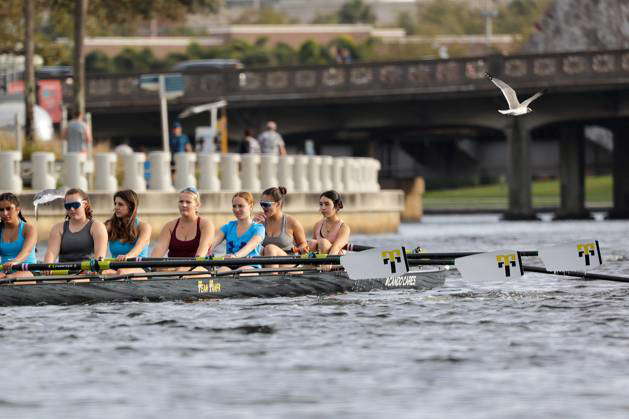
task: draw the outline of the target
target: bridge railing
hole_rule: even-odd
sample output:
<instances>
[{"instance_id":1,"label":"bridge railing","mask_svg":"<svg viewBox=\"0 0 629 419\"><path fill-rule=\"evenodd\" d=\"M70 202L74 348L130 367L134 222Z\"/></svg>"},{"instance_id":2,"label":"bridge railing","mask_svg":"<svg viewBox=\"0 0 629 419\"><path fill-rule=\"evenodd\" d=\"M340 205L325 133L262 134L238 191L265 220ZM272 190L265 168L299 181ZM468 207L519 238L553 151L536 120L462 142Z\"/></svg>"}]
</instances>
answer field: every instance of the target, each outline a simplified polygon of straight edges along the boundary
<instances>
[{"instance_id":1,"label":"bridge railing","mask_svg":"<svg viewBox=\"0 0 629 419\"><path fill-rule=\"evenodd\" d=\"M173 102L183 104L202 103L217 97L223 97L235 101L268 100L279 99L352 97L407 93L435 93L469 91L487 91L496 89L482 78L487 71L507 80L515 86L556 86L587 83L626 83L629 76L629 50L611 50L528 55L471 57L440 60L359 63L327 66L294 66L248 69L232 72L184 73L185 95ZM157 106L154 93L141 90L138 85L139 74L108 74L104 75L88 75L86 90L88 107L110 106ZM64 84L64 98L69 104L72 93L69 84Z\"/></svg>"},{"instance_id":2,"label":"bridge railing","mask_svg":"<svg viewBox=\"0 0 629 419\"><path fill-rule=\"evenodd\" d=\"M374 158L295 155L286 156L237 154L232 153L216 154L177 153L174 157L174 176L171 172L170 153L156 151L148 154L136 153L117 155L113 153L96 153L93 162L87 160L84 153L66 153L62 162L55 162L54 153L42 152L33 153L29 166L32 189L37 190L60 187L70 188L76 187L91 191L113 192L119 189L133 189L138 192L149 190L169 192L193 186L204 192L234 192L242 190L258 193L269 187L283 185L291 192L321 192L332 188L340 192L376 192L381 189L377 179L381 163ZM0 191L23 192L22 172L22 156L18 151L0 152ZM118 158L122 164L118 167Z\"/></svg>"}]
</instances>

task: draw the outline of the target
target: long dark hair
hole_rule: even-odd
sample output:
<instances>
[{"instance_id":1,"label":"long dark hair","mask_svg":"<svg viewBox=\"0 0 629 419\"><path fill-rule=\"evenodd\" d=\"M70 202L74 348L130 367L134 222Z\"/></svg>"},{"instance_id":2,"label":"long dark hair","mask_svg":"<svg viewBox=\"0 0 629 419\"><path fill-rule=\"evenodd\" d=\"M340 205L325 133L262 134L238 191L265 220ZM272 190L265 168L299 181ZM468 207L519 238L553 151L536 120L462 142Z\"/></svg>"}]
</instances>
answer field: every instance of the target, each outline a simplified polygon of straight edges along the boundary
<instances>
[{"instance_id":1,"label":"long dark hair","mask_svg":"<svg viewBox=\"0 0 629 419\"><path fill-rule=\"evenodd\" d=\"M18 214L18 218L24 222L26 223L27 221L25 217L23 215L21 211L21 206L19 200L16 195L10 192L8 192L0 194L0 201L7 201L13 204L14 204L15 208L19 209ZM0 224L3 224L2 220L1 222L0 220Z\"/></svg>"},{"instance_id":2,"label":"long dark hair","mask_svg":"<svg viewBox=\"0 0 629 419\"><path fill-rule=\"evenodd\" d=\"M91 220L93 217L93 211L89 197L86 192L79 188L70 188L65 194L64 198L68 196L68 195L77 194L81 196L82 200L86 201L85 202L85 209L86 217ZM66 219L69 219L69 217L66 212Z\"/></svg>"},{"instance_id":3,"label":"long dark hair","mask_svg":"<svg viewBox=\"0 0 629 419\"><path fill-rule=\"evenodd\" d=\"M340 210L343 208L343 204L342 199L340 194L334 190L329 190L322 193L321 192L320 198L325 197L331 200L333 202L335 210Z\"/></svg>"},{"instance_id":4,"label":"long dark hair","mask_svg":"<svg viewBox=\"0 0 629 419\"><path fill-rule=\"evenodd\" d=\"M282 206L284 201L284 198L287 194L287 189L283 186L280 186L276 187L271 187L267 189L262 192L262 195L267 195L272 197L274 202L280 203L280 206Z\"/></svg>"},{"instance_id":5,"label":"long dark hair","mask_svg":"<svg viewBox=\"0 0 629 419\"><path fill-rule=\"evenodd\" d=\"M113 197L114 203L117 197L123 200L127 205L129 209L129 216L124 218L118 217L114 213L110 219L106 221L106 225L108 228L108 237L110 241L118 240L124 242L134 242L137 238L139 234L139 228L136 222L137 212L139 204L139 199L137 193L134 191L129 189L116 192Z\"/></svg>"}]
</instances>

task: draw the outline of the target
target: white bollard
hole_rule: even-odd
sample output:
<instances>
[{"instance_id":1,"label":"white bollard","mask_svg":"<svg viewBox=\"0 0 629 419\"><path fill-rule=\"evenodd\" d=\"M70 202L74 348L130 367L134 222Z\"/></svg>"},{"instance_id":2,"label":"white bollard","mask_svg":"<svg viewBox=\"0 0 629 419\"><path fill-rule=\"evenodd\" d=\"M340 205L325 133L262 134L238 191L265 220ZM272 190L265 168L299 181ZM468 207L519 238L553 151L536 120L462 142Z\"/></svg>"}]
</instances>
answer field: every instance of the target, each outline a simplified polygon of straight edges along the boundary
<instances>
[{"instance_id":1,"label":"white bollard","mask_svg":"<svg viewBox=\"0 0 629 419\"><path fill-rule=\"evenodd\" d=\"M220 154L212 153L202 153L198 154L198 158L200 174L199 185L199 189L203 191L210 191L215 192L220 191L221 187L218 175L218 168L220 160Z\"/></svg>"},{"instance_id":2,"label":"white bollard","mask_svg":"<svg viewBox=\"0 0 629 419\"><path fill-rule=\"evenodd\" d=\"M173 191L174 189L172 181L170 166L170 153L161 151L154 151L149 153L149 159L151 166L151 174L149 182L149 188L153 190L168 191Z\"/></svg>"},{"instance_id":3,"label":"white bollard","mask_svg":"<svg viewBox=\"0 0 629 419\"><path fill-rule=\"evenodd\" d=\"M381 164L379 160L372 158L367 159L369 163L368 178L368 191L373 192L377 192L381 190L379 183L379 173L381 166Z\"/></svg>"},{"instance_id":4,"label":"white bollard","mask_svg":"<svg viewBox=\"0 0 629 419\"><path fill-rule=\"evenodd\" d=\"M124 174L122 186L125 189L130 189L136 192L146 192L146 181L144 175L144 164L146 160L146 156L144 153L134 152L136 153L125 154L121 154L123 162Z\"/></svg>"},{"instance_id":5,"label":"white bollard","mask_svg":"<svg viewBox=\"0 0 629 419\"><path fill-rule=\"evenodd\" d=\"M357 192L356 177L356 166L353 157L346 157L342 159L344 161L342 173L342 181L344 186L345 192Z\"/></svg>"},{"instance_id":6,"label":"white bollard","mask_svg":"<svg viewBox=\"0 0 629 419\"><path fill-rule=\"evenodd\" d=\"M34 152L31 156L31 163L33 175L32 180L32 189L38 191L46 189L56 189L57 179L55 168L55 157L53 152Z\"/></svg>"},{"instance_id":7,"label":"white bollard","mask_svg":"<svg viewBox=\"0 0 629 419\"><path fill-rule=\"evenodd\" d=\"M220 177L222 189L224 191L236 192L241 190L241 180L239 174L238 167L240 160L240 154L226 153L221 156L220 167Z\"/></svg>"},{"instance_id":8,"label":"white bollard","mask_svg":"<svg viewBox=\"0 0 629 419\"><path fill-rule=\"evenodd\" d=\"M321 187L322 191L325 191L333 189L332 176L332 170L333 158L330 156L321 156L321 167L320 171Z\"/></svg>"},{"instance_id":9,"label":"white bollard","mask_svg":"<svg viewBox=\"0 0 629 419\"><path fill-rule=\"evenodd\" d=\"M20 151L7 151L5 152L0 152L0 190L4 192L8 191L16 193L20 193L23 188L23 184L21 176L21 164L22 156Z\"/></svg>"},{"instance_id":10,"label":"white bollard","mask_svg":"<svg viewBox=\"0 0 629 419\"><path fill-rule=\"evenodd\" d=\"M63 167L63 173L62 180L64 188L79 188L85 191L88 191L88 183L86 175L86 154L81 152L69 152L64 154Z\"/></svg>"},{"instance_id":11,"label":"white bollard","mask_svg":"<svg viewBox=\"0 0 629 419\"><path fill-rule=\"evenodd\" d=\"M260 191L261 185L259 173L260 155L254 154L240 154L241 164L240 172L242 184L241 188L246 191L252 192L256 192Z\"/></svg>"},{"instance_id":12,"label":"white bollard","mask_svg":"<svg viewBox=\"0 0 629 419\"><path fill-rule=\"evenodd\" d=\"M322 162L320 156L309 156L308 163L308 173L309 187L311 192L319 193L323 191L321 181L321 166Z\"/></svg>"},{"instance_id":13,"label":"white bollard","mask_svg":"<svg viewBox=\"0 0 629 419\"><path fill-rule=\"evenodd\" d=\"M338 192L345 192L346 190L345 184L343 181L343 175L344 171L345 159L338 157L333 157L332 166L332 188Z\"/></svg>"},{"instance_id":14,"label":"white bollard","mask_svg":"<svg viewBox=\"0 0 629 419\"><path fill-rule=\"evenodd\" d=\"M175 187L178 191L190 186L197 187L196 172L195 174L197 157L195 153L181 152L175 154L174 158L175 162Z\"/></svg>"},{"instance_id":15,"label":"white bollard","mask_svg":"<svg viewBox=\"0 0 629 419\"><path fill-rule=\"evenodd\" d=\"M95 173L93 189L102 191L115 192L118 188L118 183L116 177L116 167L117 157L115 153L96 153L94 157Z\"/></svg>"},{"instance_id":16,"label":"white bollard","mask_svg":"<svg viewBox=\"0 0 629 419\"><path fill-rule=\"evenodd\" d=\"M311 192L309 188L308 177L308 156L304 155L298 155L294 157L294 165L293 169L294 183L295 192Z\"/></svg>"},{"instance_id":17,"label":"white bollard","mask_svg":"<svg viewBox=\"0 0 629 419\"><path fill-rule=\"evenodd\" d=\"M202 153L197 156L198 158L200 174L199 183L199 189L203 191L210 191L215 192L220 191L221 187L218 174L219 170L220 154L212 153Z\"/></svg>"},{"instance_id":18,"label":"white bollard","mask_svg":"<svg viewBox=\"0 0 629 419\"><path fill-rule=\"evenodd\" d=\"M296 159L292 156L283 155L285 156L279 156L278 161L278 173L277 186L283 186L290 192L294 191L293 169L295 160Z\"/></svg>"},{"instance_id":19,"label":"white bollard","mask_svg":"<svg viewBox=\"0 0 629 419\"><path fill-rule=\"evenodd\" d=\"M261 160L260 169L260 175L261 189L265 190L268 188L273 187L280 186L278 178L278 165L280 157L276 155L265 154L260 156Z\"/></svg>"},{"instance_id":20,"label":"white bollard","mask_svg":"<svg viewBox=\"0 0 629 419\"><path fill-rule=\"evenodd\" d=\"M354 184L356 192L365 192L365 177L364 179L365 171L365 158L355 157L357 158L353 158L354 172Z\"/></svg>"}]
</instances>

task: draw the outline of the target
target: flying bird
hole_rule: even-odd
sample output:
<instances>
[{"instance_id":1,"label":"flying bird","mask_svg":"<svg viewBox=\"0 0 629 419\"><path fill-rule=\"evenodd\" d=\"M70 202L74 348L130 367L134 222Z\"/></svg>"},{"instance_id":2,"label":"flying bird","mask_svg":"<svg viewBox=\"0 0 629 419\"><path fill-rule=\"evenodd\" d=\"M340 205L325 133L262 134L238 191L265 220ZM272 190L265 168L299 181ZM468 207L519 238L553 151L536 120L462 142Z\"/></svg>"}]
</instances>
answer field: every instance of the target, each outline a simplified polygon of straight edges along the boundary
<instances>
[{"instance_id":1,"label":"flying bird","mask_svg":"<svg viewBox=\"0 0 629 419\"><path fill-rule=\"evenodd\" d=\"M501 80L494 77L490 73L485 73L485 76L490 80L501 90L507 101L509 109L505 110L497 110L502 114L516 116L527 114L533 111L529 106L532 102L541 96L546 92L545 90L539 91L532 96L520 103L517 97L517 95L513 88Z\"/></svg>"},{"instance_id":2,"label":"flying bird","mask_svg":"<svg viewBox=\"0 0 629 419\"><path fill-rule=\"evenodd\" d=\"M39 205L43 205L50 202L55 201L53 200L64 198L65 194L64 195L64 190L60 189L61 190L49 189L45 189L38 193L34 196L33 205L34 205L36 221L38 218L38 209Z\"/></svg>"}]
</instances>

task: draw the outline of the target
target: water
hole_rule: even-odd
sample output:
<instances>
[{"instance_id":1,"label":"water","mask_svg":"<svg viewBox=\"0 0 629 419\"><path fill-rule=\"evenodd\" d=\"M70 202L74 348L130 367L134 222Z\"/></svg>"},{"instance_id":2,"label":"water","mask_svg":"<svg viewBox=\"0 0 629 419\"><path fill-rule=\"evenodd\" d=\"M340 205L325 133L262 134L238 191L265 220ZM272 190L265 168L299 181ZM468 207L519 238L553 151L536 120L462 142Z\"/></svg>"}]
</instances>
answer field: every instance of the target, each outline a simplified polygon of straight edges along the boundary
<instances>
[{"instance_id":1,"label":"water","mask_svg":"<svg viewBox=\"0 0 629 419\"><path fill-rule=\"evenodd\" d=\"M231 300L194 303L136 303L62 307L0 308L0 349L4 357L1 370L0 417L135 418L212 416L229 418L278 417L411 417L497 418L508 417L624 418L629 416L629 400L625 397L629 382L629 284L580 281L531 273L517 283L473 288L452 271L444 288L427 292L391 291L319 297ZM399 235L354 237L354 242L376 244L417 243L432 251L492 250L507 247L526 250L570 240L599 239L604 255L604 272L629 275L627 240L629 222L580 222L502 223L494 216L429 216L421 224L403 225Z\"/></svg>"}]
</instances>

